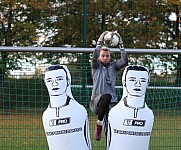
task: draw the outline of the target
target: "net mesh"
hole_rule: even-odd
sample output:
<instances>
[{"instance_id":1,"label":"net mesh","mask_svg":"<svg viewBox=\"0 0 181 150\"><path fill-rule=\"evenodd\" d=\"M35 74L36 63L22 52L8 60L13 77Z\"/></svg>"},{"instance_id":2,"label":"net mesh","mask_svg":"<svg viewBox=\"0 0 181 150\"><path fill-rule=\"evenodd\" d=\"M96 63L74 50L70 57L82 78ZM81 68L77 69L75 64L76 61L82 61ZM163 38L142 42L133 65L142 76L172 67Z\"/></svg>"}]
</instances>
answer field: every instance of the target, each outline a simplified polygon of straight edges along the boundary
<instances>
[{"instance_id":1,"label":"net mesh","mask_svg":"<svg viewBox=\"0 0 181 150\"><path fill-rule=\"evenodd\" d=\"M37 52L32 54L40 57L38 60L33 57L29 57L30 52L28 52L14 53L17 55L22 55L19 61L24 62L19 64L21 69L13 70L7 67L3 69L5 74L2 78L1 85L1 99L0 104L1 108L0 139L0 149L44 149L42 150L48 149L46 138L42 124L42 113L47 107L49 103L49 98L48 93L45 87L43 79L44 69L51 64L66 64L70 71L72 79L72 92L75 99L84 106L88 111L92 144L93 149L101 150L105 148L106 140L103 134L103 139L99 142L96 142L93 138L93 134L97 118L90 110L88 105L90 100L92 85L92 81L90 64L90 60L92 56L92 53L51 52L45 53ZM155 60L154 64L155 70L152 70L151 66L147 66L150 70L150 83L146 93L146 103L154 111L155 119L149 149L162 149L167 150L180 149L181 147L180 140L180 133L181 129L180 125L181 105L181 97L180 99L181 92L180 87L177 82L177 78L175 70L177 69L172 61L165 63L163 58L162 60ZM156 58L165 57L170 57L170 55L158 55L129 54L129 65L134 64L142 65L142 61L138 60L147 57L152 57ZM122 86L121 79L123 70L121 70L118 75L116 90L119 100L122 95ZM69 61L73 63L68 63L64 56L70 56ZM112 57L119 57L119 53ZM11 61L7 57L6 62ZM132 60L132 57L139 59ZM54 60L50 64L49 60ZM168 67L173 64L172 68Z\"/></svg>"},{"instance_id":2,"label":"net mesh","mask_svg":"<svg viewBox=\"0 0 181 150\"><path fill-rule=\"evenodd\" d=\"M96 142L92 137L97 118L90 111L88 105L90 98L92 87L92 83L90 61L92 53L84 52L54 51L48 52L39 50L48 47L62 47L74 47L86 47L93 48L95 42L103 31L118 31L122 37L125 48L154 49L162 49L171 50L175 49L179 50L181 46L180 29L180 12L181 0L88 0L81 1L79 0L35 0L28 1L26 0L0 0L0 46L15 48L22 46L28 50L23 51L10 52L9 49L0 52L0 116L1 120L0 125L0 149L5 150L11 149L16 150L24 149L28 150L37 149L48 150L46 139L42 125L42 113L46 108L49 102L48 94L44 85L43 76L44 68L51 64L67 64L72 76L72 92L76 100L86 107L89 115L91 139L93 149L98 150L105 149L105 136L100 142ZM148 105L154 112L155 116L155 120L149 149L181 150L181 135L180 137L181 128L179 124L181 120L180 115L181 99L180 95L181 75L181 53L177 54L173 52L173 54L129 54L129 64L136 64L143 65L149 68L151 77L150 83L146 95L146 101ZM116 92L120 100L122 93L121 83L122 69L118 75ZM40 52L35 52L29 51L29 47L37 47ZM118 53L112 55L112 60L120 57Z\"/></svg>"}]
</instances>

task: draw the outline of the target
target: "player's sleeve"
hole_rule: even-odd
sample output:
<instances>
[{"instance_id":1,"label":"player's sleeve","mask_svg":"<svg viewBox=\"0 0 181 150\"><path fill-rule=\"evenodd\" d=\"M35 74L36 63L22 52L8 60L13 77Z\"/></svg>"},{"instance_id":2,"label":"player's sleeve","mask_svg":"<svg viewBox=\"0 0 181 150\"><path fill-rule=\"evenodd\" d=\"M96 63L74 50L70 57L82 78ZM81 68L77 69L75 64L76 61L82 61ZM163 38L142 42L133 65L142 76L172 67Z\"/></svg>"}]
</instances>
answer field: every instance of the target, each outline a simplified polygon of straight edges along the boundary
<instances>
[{"instance_id":1,"label":"player's sleeve","mask_svg":"<svg viewBox=\"0 0 181 150\"><path fill-rule=\"evenodd\" d=\"M99 62L98 64L98 60L100 53L100 47L98 46L96 46L95 50L94 50L91 63L91 67L95 69L98 68Z\"/></svg>"},{"instance_id":2,"label":"player's sleeve","mask_svg":"<svg viewBox=\"0 0 181 150\"><path fill-rule=\"evenodd\" d=\"M123 67L128 65L128 58L127 53L124 48L125 47L121 48L120 47L121 55L121 59L117 60L116 63L116 69L119 70L119 69L123 68Z\"/></svg>"}]
</instances>

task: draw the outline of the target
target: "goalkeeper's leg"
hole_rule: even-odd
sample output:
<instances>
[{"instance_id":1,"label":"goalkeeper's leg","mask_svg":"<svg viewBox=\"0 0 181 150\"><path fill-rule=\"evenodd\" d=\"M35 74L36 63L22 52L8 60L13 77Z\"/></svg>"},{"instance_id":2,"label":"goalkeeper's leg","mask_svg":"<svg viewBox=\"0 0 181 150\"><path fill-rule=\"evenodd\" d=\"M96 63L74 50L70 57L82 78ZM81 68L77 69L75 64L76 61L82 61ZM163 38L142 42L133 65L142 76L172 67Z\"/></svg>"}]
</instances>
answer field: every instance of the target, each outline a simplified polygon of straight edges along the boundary
<instances>
[{"instance_id":1,"label":"goalkeeper's leg","mask_svg":"<svg viewBox=\"0 0 181 150\"><path fill-rule=\"evenodd\" d=\"M109 105L112 98L113 97L109 94L103 94L100 98L99 103L97 105L98 109L97 107L98 112L97 110L98 119L96 124L96 128L94 134L95 139L98 141L101 139L102 128L103 124L103 119L106 113L109 109Z\"/></svg>"}]
</instances>

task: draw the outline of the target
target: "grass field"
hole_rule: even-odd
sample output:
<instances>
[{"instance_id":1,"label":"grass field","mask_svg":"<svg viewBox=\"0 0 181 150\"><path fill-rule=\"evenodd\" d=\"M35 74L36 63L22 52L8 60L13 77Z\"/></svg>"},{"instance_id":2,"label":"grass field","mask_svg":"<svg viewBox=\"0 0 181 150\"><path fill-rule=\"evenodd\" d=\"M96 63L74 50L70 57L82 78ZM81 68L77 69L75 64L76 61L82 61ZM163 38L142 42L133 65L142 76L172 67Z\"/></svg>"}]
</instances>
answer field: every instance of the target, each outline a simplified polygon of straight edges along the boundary
<instances>
[{"instance_id":1,"label":"grass field","mask_svg":"<svg viewBox=\"0 0 181 150\"><path fill-rule=\"evenodd\" d=\"M1 119L0 126L0 150L48 150L46 139L43 128L41 119L42 111L38 110L26 109L28 110L21 109L16 110L1 110L0 119ZM180 111L173 110L168 112L161 110L155 110L155 120L152 134L150 144L150 150L181 150L181 127L180 123L181 123ZM91 113L89 113L90 133L91 133L92 145L93 150L105 150L105 139L104 135L100 142L95 141L92 137L93 132L95 127L96 117Z\"/></svg>"}]
</instances>

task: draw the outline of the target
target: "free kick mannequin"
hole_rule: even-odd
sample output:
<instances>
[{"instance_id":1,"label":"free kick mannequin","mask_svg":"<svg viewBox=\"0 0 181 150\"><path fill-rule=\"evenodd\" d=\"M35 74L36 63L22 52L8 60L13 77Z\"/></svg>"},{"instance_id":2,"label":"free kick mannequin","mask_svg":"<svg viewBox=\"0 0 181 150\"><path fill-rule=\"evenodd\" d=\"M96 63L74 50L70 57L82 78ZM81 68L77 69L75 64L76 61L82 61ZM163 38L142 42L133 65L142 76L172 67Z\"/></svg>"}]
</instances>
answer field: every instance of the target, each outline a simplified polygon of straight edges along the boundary
<instances>
[{"instance_id":1,"label":"free kick mannequin","mask_svg":"<svg viewBox=\"0 0 181 150\"><path fill-rule=\"evenodd\" d=\"M110 110L110 111L108 115L108 123L107 146L107 150L114 150L120 147L120 149L125 150L148 150L149 146L149 142L153 125L154 119L153 112L148 107L145 102L145 97L146 89L148 85L149 81L149 74L148 69L142 66L138 66L134 65L135 66L130 66L126 67L123 73L122 79L123 87L123 94L122 98L118 104Z\"/></svg>"},{"instance_id":2,"label":"free kick mannequin","mask_svg":"<svg viewBox=\"0 0 181 150\"><path fill-rule=\"evenodd\" d=\"M45 71L45 77L44 81L48 91L50 99L50 103L48 107L44 112L42 117L43 123L44 128L47 139L49 150L80 150L80 148L84 149L85 150L91 150L91 144L89 130L89 126L87 112L85 108L76 101L73 97L71 90L71 78L70 73L68 69L65 65L55 65L48 67Z\"/></svg>"}]
</instances>

